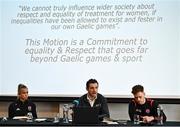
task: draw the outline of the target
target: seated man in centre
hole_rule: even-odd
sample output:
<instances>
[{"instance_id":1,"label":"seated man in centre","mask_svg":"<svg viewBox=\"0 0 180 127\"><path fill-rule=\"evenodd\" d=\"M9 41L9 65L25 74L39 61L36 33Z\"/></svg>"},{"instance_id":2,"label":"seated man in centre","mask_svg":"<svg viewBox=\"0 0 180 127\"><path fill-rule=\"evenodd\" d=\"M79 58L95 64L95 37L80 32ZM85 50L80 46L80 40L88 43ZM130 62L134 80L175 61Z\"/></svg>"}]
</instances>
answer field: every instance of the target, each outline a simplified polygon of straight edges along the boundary
<instances>
[{"instance_id":1,"label":"seated man in centre","mask_svg":"<svg viewBox=\"0 0 180 127\"><path fill-rule=\"evenodd\" d=\"M77 106L84 107L95 107L99 108L99 116L101 116L100 120L103 120L104 117L110 117L109 112L109 111L106 98L102 95L99 93L98 92L99 84L97 80L95 79L89 79L86 84L86 87L87 93L85 94L79 98L79 105Z\"/></svg>"}]
</instances>

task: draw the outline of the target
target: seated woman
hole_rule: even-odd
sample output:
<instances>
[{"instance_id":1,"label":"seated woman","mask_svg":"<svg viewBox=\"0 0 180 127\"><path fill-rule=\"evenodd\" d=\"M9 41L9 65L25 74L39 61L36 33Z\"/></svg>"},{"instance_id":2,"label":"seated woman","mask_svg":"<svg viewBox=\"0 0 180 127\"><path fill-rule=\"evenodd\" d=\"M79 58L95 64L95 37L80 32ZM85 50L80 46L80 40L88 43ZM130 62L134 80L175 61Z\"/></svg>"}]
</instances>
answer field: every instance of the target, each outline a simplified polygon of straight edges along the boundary
<instances>
[{"instance_id":1,"label":"seated woman","mask_svg":"<svg viewBox=\"0 0 180 127\"><path fill-rule=\"evenodd\" d=\"M19 84L18 87L18 91L17 100L16 100L12 103L9 105L8 112L9 119L10 117L11 119L16 116L27 116L28 113L31 112L33 117L33 118L37 118L36 107L36 105L28 99L28 90L27 86L23 85L24 84Z\"/></svg>"}]
</instances>

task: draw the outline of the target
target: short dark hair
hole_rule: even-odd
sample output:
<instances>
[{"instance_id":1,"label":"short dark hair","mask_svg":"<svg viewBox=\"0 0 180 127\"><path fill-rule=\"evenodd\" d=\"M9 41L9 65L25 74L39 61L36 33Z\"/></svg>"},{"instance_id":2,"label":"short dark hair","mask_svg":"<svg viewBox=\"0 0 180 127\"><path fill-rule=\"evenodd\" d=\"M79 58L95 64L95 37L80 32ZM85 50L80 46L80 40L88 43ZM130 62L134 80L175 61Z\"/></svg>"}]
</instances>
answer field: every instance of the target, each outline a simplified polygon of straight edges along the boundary
<instances>
[{"instance_id":1,"label":"short dark hair","mask_svg":"<svg viewBox=\"0 0 180 127\"><path fill-rule=\"evenodd\" d=\"M144 87L141 85L136 85L134 86L133 86L132 90L132 94L135 94L139 92L144 92Z\"/></svg>"},{"instance_id":2,"label":"short dark hair","mask_svg":"<svg viewBox=\"0 0 180 127\"><path fill-rule=\"evenodd\" d=\"M20 93L21 89L27 89L27 86L23 84L19 84L18 87L18 96Z\"/></svg>"},{"instance_id":3,"label":"short dark hair","mask_svg":"<svg viewBox=\"0 0 180 127\"><path fill-rule=\"evenodd\" d=\"M89 79L86 83L86 88L89 88L89 85L92 83L97 83L99 85L98 81L95 79Z\"/></svg>"}]
</instances>

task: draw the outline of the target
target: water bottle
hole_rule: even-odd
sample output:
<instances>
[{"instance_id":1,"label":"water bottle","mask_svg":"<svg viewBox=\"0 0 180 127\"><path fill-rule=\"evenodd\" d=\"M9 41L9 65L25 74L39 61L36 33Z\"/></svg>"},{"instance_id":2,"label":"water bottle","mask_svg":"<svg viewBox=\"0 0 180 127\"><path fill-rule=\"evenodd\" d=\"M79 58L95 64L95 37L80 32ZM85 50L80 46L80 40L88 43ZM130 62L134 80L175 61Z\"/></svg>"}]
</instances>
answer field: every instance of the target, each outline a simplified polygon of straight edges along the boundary
<instances>
[{"instance_id":1,"label":"water bottle","mask_svg":"<svg viewBox=\"0 0 180 127\"><path fill-rule=\"evenodd\" d=\"M140 124L140 115L136 114L134 114L134 124L136 125Z\"/></svg>"},{"instance_id":2,"label":"water bottle","mask_svg":"<svg viewBox=\"0 0 180 127\"><path fill-rule=\"evenodd\" d=\"M135 112L133 117L134 121L134 123L135 125L140 124L140 119L141 109L135 109Z\"/></svg>"},{"instance_id":3,"label":"water bottle","mask_svg":"<svg viewBox=\"0 0 180 127\"><path fill-rule=\"evenodd\" d=\"M69 119L68 116L69 112L69 108L68 104L64 104L63 107L63 123L69 123Z\"/></svg>"},{"instance_id":4,"label":"water bottle","mask_svg":"<svg viewBox=\"0 0 180 127\"><path fill-rule=\"evenodd\" d=\"M58 112L54 118L53 124L54 123L58 123L59 121L59 117L60 119L59 115L60 116Z\"/></svg>"},{"instance_id":5,"label":"water bottle","mask_svg":"<svg viewBox=\"0 0 180 127\"><path fill-rule=\"evenodd\" d=\"M33 117L32 112L28 112L27 115L27 122L33 122Z\"/></svg>"},{"instance_id":6,"label":"water bottle","mask_svg":"<svg viewBox=\"0 0 180 127\"><path fill-rule=\"evenodd\" d=\"M157 125L163 125L163 110L161 106L159 105L157 108Z\"/></svg>"}]
</instances>

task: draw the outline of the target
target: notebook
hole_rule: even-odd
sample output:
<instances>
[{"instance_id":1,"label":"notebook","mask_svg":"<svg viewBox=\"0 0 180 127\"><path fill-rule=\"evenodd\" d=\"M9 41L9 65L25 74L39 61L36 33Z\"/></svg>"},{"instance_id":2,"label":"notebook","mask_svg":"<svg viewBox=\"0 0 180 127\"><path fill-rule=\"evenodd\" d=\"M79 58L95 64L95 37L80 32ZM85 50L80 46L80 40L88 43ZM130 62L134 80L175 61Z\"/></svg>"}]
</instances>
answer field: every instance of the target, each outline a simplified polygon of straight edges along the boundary
<instances>
[{"instance_id":1,"label":"notebook","mask_svg":"<svg viewBox=\"0 0 180 127\"><path fill-rule=\"evenodd\" d=\"M98 124L99 122L99 118L98 116L99 112L99 108L95 107L74 107L73 110L73 124Z\"/></svg>"}]
</instances>

